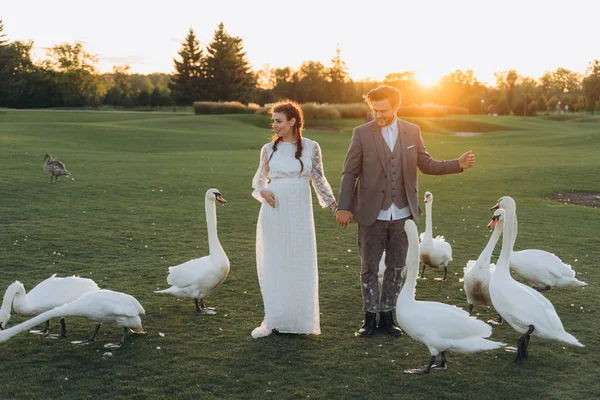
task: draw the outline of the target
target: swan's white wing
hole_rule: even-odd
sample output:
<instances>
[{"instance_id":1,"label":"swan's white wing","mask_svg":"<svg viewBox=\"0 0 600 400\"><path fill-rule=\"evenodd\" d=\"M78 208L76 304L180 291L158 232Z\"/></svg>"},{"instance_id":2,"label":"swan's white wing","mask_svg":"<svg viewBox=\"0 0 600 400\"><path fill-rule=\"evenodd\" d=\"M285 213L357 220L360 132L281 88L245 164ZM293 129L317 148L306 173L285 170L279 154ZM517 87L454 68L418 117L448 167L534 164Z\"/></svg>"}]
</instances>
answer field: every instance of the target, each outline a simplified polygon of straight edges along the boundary
<instances>
[{"instance_id":1,"label":"swan's white wing","mask_svg":"<svg viewBox=\"0 0 600 400\"><path fill-rule=\"evenodd\" d=\"M492 327L482 321L469 317L467 312L457 307L441 303L431 302L417 302L417 309L420 316L418 323L425 327L434 334L446 339L462 339L476 336L481 337L489 337L492 333Z\"/></svg>"},{"instance_id":2,"label":"swan's white wing","mask_svg":"<svg viewBox=\"0 0 600 400\"><path fill-rule=\"evenodd\" d=\"M210 256L206 256L198 259L194 259L179 265L169 268L169 274L166 281L171 285L179 287L185 287L195 283L204 278L210 270L212 266Z\"/></svg>"},{"instance_id":3,"label":"swan's white wing","mask_svg":"<svg viewBox=\"0 0 600 400\"><path fill-rule=\"evenodd\" d=\"M54 275L36 286L27 293L27 302L30 306L35 308L39 312L43 312L73 301L87 293L99 290L98 285L91 279L72 276L70 277L57 277Z\"/></svg>"},{"instance_id":4,"label":"swan's white wing","mask_svg":"<svg viewBox=\"0 0 600 400\"><path fill-rule=\"evenodd\" d=\"M100 315L105 316L115 315L116 316L125 316L134 317L140 314L144 314L145 311L139 302L132 296L124 293L107 290L100 290L85 295L75 302L70 304L82 311L79 315L92 317Z\"/></svg>"}]
</instances>

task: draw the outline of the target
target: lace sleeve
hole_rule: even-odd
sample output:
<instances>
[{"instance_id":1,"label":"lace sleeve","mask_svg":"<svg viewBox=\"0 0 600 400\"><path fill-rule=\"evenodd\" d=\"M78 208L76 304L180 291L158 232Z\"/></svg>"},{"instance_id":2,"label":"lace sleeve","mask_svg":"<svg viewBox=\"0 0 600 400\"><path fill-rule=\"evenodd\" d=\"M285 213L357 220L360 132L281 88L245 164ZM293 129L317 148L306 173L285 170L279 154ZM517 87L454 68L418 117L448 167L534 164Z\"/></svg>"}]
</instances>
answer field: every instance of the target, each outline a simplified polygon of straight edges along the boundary
<instances>
[{"instance_id":1,"label":"lace sleeve","mask_svg":"<svg viewBox=\"0 0 600 400\"><path fill-rule=\"evenodd\" d=\"M269 173L268 158L267 145L264 145L261 151L260 159L260 163L252 181L252 186L254 190L252 193L252 196L262 203L264 200L261 194L263 190L267 189L268 185L268 171Z\"/></svg>"},{"instance_id":2,"label":"lace sleeve","mask_svg":"<svg viewBox=\"0 0 600 400\"><path fill-rule=\"evenodd\" d=\"M330 185L325 177L324 172L320 147L318 143L314 142L312 154L312 163L311 178L313 187L317 195L320 204L323 208L329 206L335 205L335 198Z\"/></svg>"}]
</instances>

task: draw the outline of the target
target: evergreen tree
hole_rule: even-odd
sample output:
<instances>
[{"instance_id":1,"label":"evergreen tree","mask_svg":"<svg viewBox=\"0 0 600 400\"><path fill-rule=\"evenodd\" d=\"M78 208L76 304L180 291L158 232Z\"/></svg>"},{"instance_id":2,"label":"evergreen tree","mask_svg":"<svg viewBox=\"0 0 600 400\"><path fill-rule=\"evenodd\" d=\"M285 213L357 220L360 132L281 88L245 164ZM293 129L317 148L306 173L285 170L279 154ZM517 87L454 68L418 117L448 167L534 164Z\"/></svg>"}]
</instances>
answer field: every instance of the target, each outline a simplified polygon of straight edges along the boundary
<instances>
[{"instance_id":1,"label":"evergreen tree","mask_svg":"<svg viewBox=\"0 0 600 400\"><path fill-rule=\"evenodd\" d=\"M205 58L199 42L192 28L190 28L187 36L181 48L178 52L181 60L174 59L175 72L169 85L175 103L181 105L190 105L195 101L204 100L204 96Z\"/></svg>"},{"instance_id":2,"label":"evergreen tree","mask_svg":"<svg viewBox=\"0 0 600 400\"><path fill-rule=\"evenodd\" d=\"M341 50L338 46L336 50L336 56L331 61L332 66L329 69L327 73L330 90L327 97L327 101L331 103L338 103L351 102L353 97L351 91L353 87L352 80L349 75L348 68L345 62L341 57Z\"/></svg>"},{"instance_id":3,"label":"evergreen tree","mask_svg":"<svg viewBox=\"0 0 600 400\"><path fill-rule=\"evenodd\" d=\"M225 31L223 23L220 23L218 28L214 34L213 40L207 47L206 72L208 95L209 99L215 101L239 101L245 103L250 102L254 97L256 92L257 76L252 72L250 63L247 59L243 47L243 40L239 37L232 37Z\"/></svg>"}]
</instances>

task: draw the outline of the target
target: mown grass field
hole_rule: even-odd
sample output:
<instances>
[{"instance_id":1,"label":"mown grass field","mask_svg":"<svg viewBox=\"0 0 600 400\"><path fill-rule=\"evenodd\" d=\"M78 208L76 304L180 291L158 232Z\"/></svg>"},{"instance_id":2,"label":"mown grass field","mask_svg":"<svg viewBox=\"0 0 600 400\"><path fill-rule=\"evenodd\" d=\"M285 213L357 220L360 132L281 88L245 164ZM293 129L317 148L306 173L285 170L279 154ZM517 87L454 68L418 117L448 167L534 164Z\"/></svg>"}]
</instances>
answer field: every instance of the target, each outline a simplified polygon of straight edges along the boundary
<instances>
[{"instance_id":1,"label":"mown grass field","mask_svg":"<svg viewBox=\"0 0 600 400\"><path fill-rule=\"evenodd\" d=\"M589 286L557 288L543 294L552 301L566 329L587 346L580 349L532 337L528 362L514 364L514 353L499 351L468 355L448 354L449 370L422 376L403 375L403 369L424 365L429 356L425 346L407 337L393 338L380 335L367 339L353 337L362 320L355 224L346 231L336 225L330 211L314 207L319 257L322 336L274 335L256 342L249 334L264 317L254 257L255 226L260 204L251 197L251 180L258 164L259 150L270 136L266 117L26 112L0 112L0 151L2 166L0 185L0 291L17 279L28 289L54 273L90 277L102 287L132 294L145 306L145 336L135 336L110 357L102 345L120 337L120 331L104 326L94 344L78 347L65 340L48 340L25 332L0 345L0 398L203 398L312 399L386 398L503 399L507 398L586 399L599 397L597 353L600 342L600 238L600 210L546 200L547 195L572 191L600 192L600 118L562 116L545 118L467 117L411 120L421 125L425 142L434 158L451 159L472 148L478 158L474 168L461 175L433 176L420 175L419 198L427 190L434 192L434 234L444 234L454 251L447 283L433 280L440 272L428 270L428 279L417 282L417 298L467 307L460 279L467 260L476 258L489 238L490 207L504 194L515 198L520 223L516 249L537 248L552 251L572 265ZM206 301L217 308L217 315L197 315L192 301L152 293L166 287L167 267L208 254L203 194L210 187L218 188L230 204L217 210L219 237L232 265L228 279ZM362 121L315 122L339 128L339 132L306 131L304 135L318 141L323 149L325 172L336 193L352 127ZM41 164L46 152L64 161L72 176L51 186ZM70 341L86 337L94 327L91 321L73 318L67 321ZM518 334L507 325L495 327L492 338L515 345ZM484 321L495 316L493 309L475 308ZM477 136L454 136L455 131L484 132ZM9 325L25 320L14 314ZM424 217L418 227L424 231Z\"/></svg>"}]
</instances>

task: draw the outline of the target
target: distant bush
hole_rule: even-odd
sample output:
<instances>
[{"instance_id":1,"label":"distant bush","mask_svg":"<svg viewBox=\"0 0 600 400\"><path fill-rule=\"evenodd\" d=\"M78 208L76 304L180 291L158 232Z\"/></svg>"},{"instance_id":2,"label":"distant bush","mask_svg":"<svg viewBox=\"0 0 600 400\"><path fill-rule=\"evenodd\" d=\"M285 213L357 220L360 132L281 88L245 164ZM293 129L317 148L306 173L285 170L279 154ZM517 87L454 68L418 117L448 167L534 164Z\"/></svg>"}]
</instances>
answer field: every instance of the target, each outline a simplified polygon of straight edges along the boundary
<instances>
[{"instance_id":1,"label":"distant bush","mask_svg":"<svg viewBox=\"0 0 600 400\"><path fill-rule=\"evenodd\" d=\"M333 106L328 105L324 104L310 103L305 103L301 105L306 120L330 120L341 119L341 113L338 109Z\"/></svg>"},{"instance_id":2,"label":"distant bush","mask_svg":"<svg viewBox=\"0 0 600 400\"><path fill-rule=\"evenodd\" d=\"M301 105L306 121L307 120L317 120L315 119L323 120L342 119L342 113L334 106L325 104L309 103L305 103ZM262 115L269 115L268 113L273 104L266 104L265 107L260 108L255 111L255 114Z\"/></svg>"},{"instance_id":3,"label":"distant bush","mask_svg":"<svg viewBox=\"0 0 600 400\"><path fill-rule=\"evenodd\" d=\"M420 106L415 105L409 106L401 106L397 113L398 116L423 117L441 117L447 115L458 115L469 114L469 110L467 108L455 106L445 106L434 104L424 104Z\"/></svg>"},{"instance_id":4,"label":"distant bush","mask_svg":"<svg viewBox=\"0 0 600 400\"><path fill-rule=\"evenodd\" d=\"M350 104L329 104L328 106L334 108L339 111L342 119L355 118L365 118L366 115L371 112L370 108L367 104L363 103L352 103Z\"/></svg>"},{"instance_id":5,"label":"distant bush","mask_svg":"<svg viewBox=\"0 0 600 400\"><path fill-rule=\"evenodd\" d=\"M359 119L364 119L371 111L369 106L364 103L340 104L327 104L306 103L301 104L306 120L312 120ZM447 115L458 115L469 114L468 108L453 106L444 106L433 104L425 104L420 106L416 105L406 106L401 106L398 111L397 116L414 117L441 117ZM265 107L259 108L255 113L259 115L267 115L272 105L266 103Z\"/></svg>"},{"instance_id":6,"label":"distant bush","mask_svg":"<svg viewBox=\"0 0 600 400\"><path fill-rule=\"evenodd\" d=\"M253 113L259 108L255 105L247 106L239 102L215 102L201 101L197 101L193 103L194 114L240 114Z\"/></svg>"}]
</instances>

